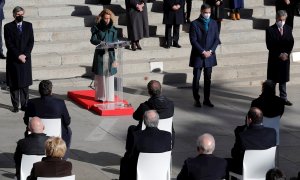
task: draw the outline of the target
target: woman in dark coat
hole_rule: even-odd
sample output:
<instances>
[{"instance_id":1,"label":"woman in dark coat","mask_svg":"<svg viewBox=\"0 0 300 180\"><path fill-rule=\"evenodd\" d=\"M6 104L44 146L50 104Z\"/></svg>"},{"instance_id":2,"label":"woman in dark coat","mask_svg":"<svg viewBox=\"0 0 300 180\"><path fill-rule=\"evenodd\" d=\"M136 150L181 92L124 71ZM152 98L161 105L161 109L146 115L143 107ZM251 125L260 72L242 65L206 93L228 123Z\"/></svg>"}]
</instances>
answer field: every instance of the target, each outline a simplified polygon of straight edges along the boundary
<instances>
[{"instance_id":1,"label":"woman in dark coat","mask_svg":"<svg viewBox=\"0 0 300 180\"><path fill-rule=\"evenodd\" d=\"M45 141L45 151L46 157L42 158L41 162L34 163L31 171L30 176L27 177L27 180L37 180L37 177L61 177L68 176L72 175L72 166L71 162L62 159L64 156L67 148L65 143L62 138L58 137L51 137Z\"/></svg>"},{"instance_id":2,"label":"woman in dark coat","mask_svg":"<svg viewBox=\"0 0 300 180\"><path fill-rule=\"evenodd\" d=\"M209 5L211 6L211 13L212 11L211 18L213 19L217 22L218 26L219 34L221 30L221 23L224 17L224 11L223 0L205 0L204 2Z\"/></svg>"},{"instance_id":3,"label":"woman in dark coat","mask_svg":"<svg viewBox=\"0 0 300 180\"><path fill-rule=\"evenodd\" d=\"M230 16L232 20L240 20L240 9L244 8L244 0L230 0L230 6L231 12Z\"/></svg>"},{"instance_id":4,"label":"woman in dark coat","mask_svg":"<svg viewBox=\"0 0 300 180\"><path fill-rule=\"evenodd\" d=\"M94 55L92 71L95 75L95 87L96 91L95 96L95 100L102 101L114 101L114 76L117 72L117 63L115 60L115 53L113 48L108 49L108 60L104 59L105 49L96 49ZM96 24L91 29L92 35L90 41L93 45L98 45L104 42L117 42L117 29L113 25L113 21L114 15L109 9L105 9L98 15L96 20Z\"/></svg>"},{"instance_id":5,"label":"woman in dark coat","mask_svg":"<svg viewBox=\"0 0 300 180\"><path fill-rule=\"evenodd\" d=\"M134 52L137 49L142 50L139 40L145 37L149 37L149 32L148 17L146 1L144 0L125 0L126 6L127 24L127 28L128 38L131 42L131 48Z\"/></svg>"}]
</instances>

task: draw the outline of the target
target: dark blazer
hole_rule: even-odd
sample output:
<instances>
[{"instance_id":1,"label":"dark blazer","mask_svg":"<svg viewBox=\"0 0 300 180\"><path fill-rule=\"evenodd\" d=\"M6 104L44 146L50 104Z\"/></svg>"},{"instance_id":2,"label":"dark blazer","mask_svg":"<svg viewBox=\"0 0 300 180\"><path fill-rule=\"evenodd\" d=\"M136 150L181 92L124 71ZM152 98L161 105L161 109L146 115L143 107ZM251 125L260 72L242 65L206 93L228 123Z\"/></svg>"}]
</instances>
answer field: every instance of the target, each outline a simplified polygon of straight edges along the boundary
<instances>
[{"instance_id":1,"label":"dark blazer","mask_svg":"<svg viewBox=\"0 0 300 180\"><path fill-rule=\"evenodd\" d=\"M163 20L163 24L172 25L176 25L183 24L185 19L184 16L184 12L185 0L164 0L163 3L163 15L164 13ZM176 5L179 4L181 8L176 11L172 10L172 6Z\"/></svg>"},{"instance_id":2,"label":"dark blazer","mask_svg":"<svg viewBox=\"0 0 300 180\"><path fill-rule=\"evenodd\" d=\"M234 161L236 167L238 167L242 168L243 158L245 150L261 150L270 148L276 146L276 131L272 128L265 127L262 125L250 125L248 128L245 124L244 126L240 126L235 129L235 135L236 140L234 146L231 151L231 154ZM241 172L241 169L237 170Z\"/></svg>"},{"instance_id":3,"label":"dark blazer","mask_svg":"<svg viewBox=\"0 0 300 180\"><path fill-rule=\"evenodd\" d=\"M44 144L45 142L48 138L49 137L44 134L39 134L33 133L22 139L17 142L17 146L14 154L14 158L16 170L16 175L19 179L20 173L20 168L21 164L22 154L31 155L44 155L45 153Z\"/></svg>"},{"instance_id":4,"label":"dark blazer","mask_svg":"<svg viewBox=\"0 0 300 180\"><path fill-rule=\"evenodd\" d=\"M50 118L48 119L55 118L61 118L62 130L62 138L66 143L69 148L72 132L69 126L71 122L71 118L69 114L66 106L64 100L59 99L54 97L50 95L51 96L46 96L44 97L31 99L28 101L27 108L24 115L24 122L27 126L29 121L29 117L32 117L37 116L41 118Z\"/></svg>"},{"instance_id":5,"label":"dark blazer","mask_svg":"<svg viewBox=\"0 0 300 180\"><path fill-rule=\"evenodd\" d=\"M226 177L226 171L227 163L225 159L217 157L211 154L201 154L196 157L185 160L182 170L180 172L177 177L177 180L220 180Z\"/></svg>"},{"instance_id":6,"label":"dark blazer","mask_svg":"<svg viewBox=\"0 0 300 180\"><path fill-rule=\"evenodd\" d=\"M256 107L260 109L265 117L269 117L270 118L278 116L282 116L284 112L285 102L285 100L275 95L266 95L262 94L256 99L252 101L251 106L252 107Z\"/></svg>"},{"instance_id":7,"label":"dark blazer","mask_svg":"<svg viewBox=\"0 0 300 180\"><path fill-rule=\"evenodd\" d=\"M6 82L9 87L19 88L23 88L32 85L32 77L31 56L31 52L33 48L34 42L34 37L33 33L32 24L23 20L22 25L22 33L19 33L16 22L14 20L13 22L7 23L4 27L4 35L5 43L7 48L6 69ZM22 54L26 54L26 62L22 63L18 58Z\"/></svg>"},{"instance_id":8,"label":"dark blazer","mask_svg":"<svg viewBox=\"0 0 300 180\"><path fill-rule=\"evenodd\" d=\"M127 150L124 156L121 160L120 175L120 180L135 180L136 178L136 170L138 158L140 152L149 153L159 153L169 151L171 150L171 133L164 131L160 130L157 128L151 128L147 127L146 129L142 131L143 130L136 131L133 133L133 137L132 139L128 139L126 140L131 142L126 142L126 150Z\"/></svg>"},{"instance_id":9,"label":"dark blazer","mask_svg":"<svg viewBox=\"0 0 300 180\"><path fill-rule=\"evenodd\" d=\"M269 51L268 63L267 74L267 79L272 80L276 82L288 82L289 80L290 64L290 59L283 61L278 57L282 53L287 53L289 56L294 46L294 39L292 33L292 28L287 25L284 25L283 30L283 36L281 36L281 35L276 24L275 24L266 29L266 42L267 48Z\"/></svg>"},{"instance_id":10,"label":"dark blazer","mask_svg":"<svg viewBox=\"0 0 300 180\"><path fill-rule=\"evenodd\" d=\"M41 162L34 163L31 172L30 176L28 176L27 180L37 180L37 177L61 177L68 176L72 175L72 166L71 162L63 160L62 160L59 158L48 157L44 157Z\"/></svg>"},{"instance_id":11,"label":"dark blazer","mask_svg":"<svg viewBox=\"0 0 300 180\"><path fill-rule=\"evenodd\" d=\"M205 67L212 67L217 65L216 55L215 52L217 47L220 43L219 37L218 28L217 24L215 20L211 19L209 23L208 31L205 30L205 29L200 16L199 18L191 22L189 36L192 47L189 66L192 67L196 68ZM208 58L206 60L202 54L203 51L208 51L211 50L213 54Z\"/></svg>"}]
</instances>

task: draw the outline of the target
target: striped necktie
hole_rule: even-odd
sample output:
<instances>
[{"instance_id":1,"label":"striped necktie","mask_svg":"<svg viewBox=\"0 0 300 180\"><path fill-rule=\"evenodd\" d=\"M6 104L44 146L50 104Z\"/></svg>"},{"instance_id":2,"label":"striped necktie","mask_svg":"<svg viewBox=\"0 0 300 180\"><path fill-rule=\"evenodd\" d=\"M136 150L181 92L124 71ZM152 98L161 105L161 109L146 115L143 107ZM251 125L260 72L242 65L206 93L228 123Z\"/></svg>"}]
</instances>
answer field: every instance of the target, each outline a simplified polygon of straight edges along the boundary
<instances>
[{"instance_id":1,"label":"striped necktie","mask_svg":"<svg viewBox=\"0 0 300 180\"><path fill-rule=\"evenodd\" d=\"M22 25L18 24L20 25L17 25L17 27L19 31L19 33L22 33Z\"/></svg>"}]
</instances>

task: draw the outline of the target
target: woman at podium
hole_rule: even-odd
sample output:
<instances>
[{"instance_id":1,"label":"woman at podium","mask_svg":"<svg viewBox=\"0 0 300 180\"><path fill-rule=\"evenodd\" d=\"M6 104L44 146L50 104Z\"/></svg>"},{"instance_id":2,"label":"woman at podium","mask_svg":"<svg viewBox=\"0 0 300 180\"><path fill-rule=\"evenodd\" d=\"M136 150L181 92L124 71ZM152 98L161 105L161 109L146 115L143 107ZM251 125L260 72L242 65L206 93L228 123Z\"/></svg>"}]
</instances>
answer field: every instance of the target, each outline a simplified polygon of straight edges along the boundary
<instances>
[{"instance_id":1,"label":"woman at podium","mask_svg":"<svg viewBox=\"0 0 300 180\"><path fill-rule=\"evenodd\" d=\"M114 76L117 72L117 63L115 60L115 55L114 48L109 48L108 50L97 48L96 47L93 60L92 71L94 74L95 96L95 100L102 102L105 101L109 101L114 102ZM104 9L96 18L96 23L91 29L92 35L90 41L93 45L98 45L102 43L111 43L117 41L117 29L114 27L113 22L114 16L113 12L108 9Z\"/></svg>"}]
</instances>

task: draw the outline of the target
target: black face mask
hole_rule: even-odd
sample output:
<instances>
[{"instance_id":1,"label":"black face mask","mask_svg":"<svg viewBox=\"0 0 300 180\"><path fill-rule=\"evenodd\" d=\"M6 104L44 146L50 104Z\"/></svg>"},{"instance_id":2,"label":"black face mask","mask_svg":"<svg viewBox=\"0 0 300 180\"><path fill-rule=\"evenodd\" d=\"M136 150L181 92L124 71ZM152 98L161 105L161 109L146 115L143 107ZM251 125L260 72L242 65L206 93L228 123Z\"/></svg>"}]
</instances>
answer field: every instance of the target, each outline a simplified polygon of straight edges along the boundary
<instances>
[{"instance_id":1,"label":"black face mask","mask_svg":"<svg viewBox=\"0 0 300 180\"><path fill-rule=\"evenodd\" d=\"M23 16L16 16L15 19L18 23L22 22L23 20Z\"/></svg>"}]
</instances>

